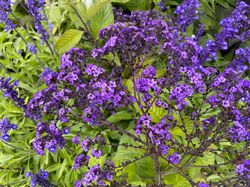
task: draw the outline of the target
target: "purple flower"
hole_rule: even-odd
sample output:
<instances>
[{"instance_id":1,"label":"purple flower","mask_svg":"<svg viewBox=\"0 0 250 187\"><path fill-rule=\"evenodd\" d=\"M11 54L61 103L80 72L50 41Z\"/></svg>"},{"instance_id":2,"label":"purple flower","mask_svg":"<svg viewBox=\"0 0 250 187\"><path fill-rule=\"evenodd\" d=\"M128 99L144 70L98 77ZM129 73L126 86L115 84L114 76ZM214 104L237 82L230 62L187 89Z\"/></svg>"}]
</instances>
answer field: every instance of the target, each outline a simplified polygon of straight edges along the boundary
<instances>
[{"instance_id":1,"label":"purple flower","mask_svg":"<svg viewBox=\"0 0 250 187\"><path fill-rule=\"evenodd\" d=\"M36 137L32 143L33 147L37 153L38 154L43 155L46 148L51 152L55 152L57 147L58 147L61 149L62 149L66 142L63 136L63 131L56 127L55 123L52 121L50 124L38 122L36 132Z\"/></svg>"},{"instance_id":2,"label":"purple flower","mask_svg":"<svg viewBox=\"0 0 250 187\"><path fill-rule=\"evenodd\" d=\"M75 144L79 144L80 142L80 137L78 136L74 136L72 139L72 143Z\"/></svg>"},{"instance_id":3,"label":"purple flower","mask_svg":"<svg viewBox=\"0 0 250 187\"><path fill-rule=\"evenodd\" d=\"M9 140L10 138L11 137L7 134L9 130L14 129L12 130L16 130L17 129L17 125L13 124L11 124L7 118L3 118L0 122L0 131L2 135L2 139L5 141Z\"/></svg>"},{"instance_id":4,"label":"purple flower","mask_svg":"<svg viewBox=\"0 0 250 187\"><path fill-rule=\"evenodd\" d=\"M198 187L209 187L209 185L205 183L201 182L199 184L198 182Z\"/></svg>"},{"instance_id":5,"label":"purple flower","mask_svg":"<svg viewBox=\"0 0 250 187\"><path fill-rule=\"evenodd\" d=\"M176 165L177 164L180 162L181 155L177 153L174 153L174 154L168 157L168 161L172 164Z\"/></svg>"},{"instance_id":6,"label":"purple flower","mask_svg":"<svg viewBox=\"0 0 250 187\"><path fill-rule=\"evenodd\" d=\"M6 33L8 31L16 28L16 26L8 17L8 16L11 12L12 11L11 9L11 5L14 4L10 1L12 0L1 0L0 5L0 23L5 23L5 29Z\"/></svg>"},{"instance_id":7,"label":"purple flower","mask_svg":"<svg viewBox=\"0 0 250 187\"><path fill-rule=\"evenodd\" d=\"M49 186L53 187L56 185L54 185L48 180L49 174L48 172L41 169L37 174L32 174L34 173L28 172L26 173L26 177L31 177L30 185L33 187L35 187L37 184L41 186Z\"/></svg>"},{"instance_id":8,"label":"purple flower","mask_svg":"<svg viewBox=\"0 0 250 187\"><path fill-rule=\"evenodd\" d=\"M45 3L44 0L39 0L37 4L36 1L32 0L26 0L25 3L26 7L27 5L27 10L28 12L33 18L35 26L34 26L36 30L41 36L42 43L48 40L49 36L48 33L44 27L43 28L42 21L47 19L45 17L41 12ZM31 50L33 51L32 53L35 51Z\"/></svg>"},{"instance_id":9,"label":"purple flower","mask_svg":"<svg viewBox=\"0 0 250 187\"><path fill-rule=\"evenodd\" d=\"M185 31L187 26L191 24L194 20L198 19L197 13L199 12L197 10L200 5L198 0L185 0L176 8L175 12L177 15L177 23L178 27L180 27L182 31Z\"/></svg>"},{"instance_id":10,"label":"purple flower","mask_svg":"<svg viewBox=\"0 0 250 187\"><path fill-rule=\"evenodd\" d=\"M28 45L28 49L32 54L36 54L37 52L36 46L31 44Z\"/></svg>"},{"instance_id":11,"label":"purple flower","mask_svg":"<svg viewBox=\"0 0 250 187\"><path fill-rule=\"evenodd\" d=\"M235 172L239 175L242 176L246 176L247 179L250 179L250 160L246 160L241 164L237 165Z\"/></svg>"},{"instance_id":12,"label":"purple flower","mask_svg":"<svg viewBox=\"0 0 250 187\"><path fill-rule=\"evenodd\" d=\"M96 158L100 158L102 155L102 151L100 150L92 149L92 156Z\"/></svg>"},{"instance_id":13,"label":"purple flower","mask_svg":"<svg viewBox=\"0 0 250 187\"><path fill-rule=\"evenodd\" d=\"M26 106L23 99L22 99L18 96L18 92L13 88L18 84L16 81L12 84L10 82L11 79L9 78L5 80L5 78L4 77L0 77L0 90L4 91L4 95L5 97L9 97L12 100L19 106L23 108L25 111L26 107Z\"/></svg>"},{"instance_id":14,"label":"purple flower","mask_svg":"<svg viewBox=\"0 0 250 187\"><path fill-rule=\"evenodd\" d=\"M86 185L87 186L91 183L92 183L96 182L98 185L105 186L105 180L110 181L111 181L113 177L113 173L115 168L113 162L112 162L108 160L104 165L103 171L98 163L97 165L96 165L90 168L90 169L84 176L81 180L82 184Z\"/></svg>"},{"instance_id":15,"label":"purple flower","mask_svg":"<svg viewBox=\"0 0 250 187\"><path fill-rule=\"evenodd\" d=\"M104 73L105 70L104 69L99 67L92 64L88 64L85 70L85 72L89 75L96 77L97 77L103 73Z\"/></svg>"},{"instance_id":16,"label":"purple flower","mask_svg":"<svg viewBox=\"0 0 250 187\"><path fill-rule=\"evenodd\" d=\"M88 152L88 150L91 144L91 140L89 138L85 138L81 143L81 145L82 149L86 152Z\"/></svg>"},{"instance_id":17,"label":"purple flower","mask_svg":"<svg viewBox=\"0 0 250 187\"><path fill-rule=\"evenodd\" d=\"M85 165L86 167L88 165L89 159L90 157L84 154L82 154L78 155L75 159L73 169L76 170L76 169L81 167Z\"/></svg>"}]
</instances>

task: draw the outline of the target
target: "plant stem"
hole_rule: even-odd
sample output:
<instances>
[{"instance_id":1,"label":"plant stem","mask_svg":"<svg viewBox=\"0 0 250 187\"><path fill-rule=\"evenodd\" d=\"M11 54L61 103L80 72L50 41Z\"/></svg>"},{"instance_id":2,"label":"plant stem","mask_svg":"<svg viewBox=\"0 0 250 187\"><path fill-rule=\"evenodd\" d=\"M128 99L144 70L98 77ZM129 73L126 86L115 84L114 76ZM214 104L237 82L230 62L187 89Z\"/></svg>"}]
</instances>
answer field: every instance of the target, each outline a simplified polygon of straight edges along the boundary
<instances>
[{"instance_id":1,"label":"plant stem","mask_svg":"<svg viewBox=\"0 0 250 187\"><path fill-rule=\"evenodd\" d=\"M155 174L154 180L155 184L157 187L161 187L161 174L160 165L158 159L158 155L156 154L154 154L150 157L152 158L154 162Z\"/></svg>"}]
</instances>

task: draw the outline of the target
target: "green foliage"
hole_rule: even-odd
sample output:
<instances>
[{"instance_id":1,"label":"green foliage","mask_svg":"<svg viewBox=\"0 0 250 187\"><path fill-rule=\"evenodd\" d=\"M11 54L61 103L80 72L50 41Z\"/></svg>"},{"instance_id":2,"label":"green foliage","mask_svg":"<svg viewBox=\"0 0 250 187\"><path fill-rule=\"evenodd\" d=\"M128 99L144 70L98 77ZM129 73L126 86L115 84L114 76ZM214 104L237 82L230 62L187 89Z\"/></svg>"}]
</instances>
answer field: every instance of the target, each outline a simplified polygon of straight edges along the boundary
<instances>
[{"instance_id":1,"label":"green foliage","mask_svg":"<svg viewBox=\"0 0 250 187\"><path fill-rule=\"evenodd\" d=\"M92 44L88 43L86 37L90 37L94 42L98 37L98 31L114 22L114 17L112 4L116 3L129 10L148 10L155 6L160 0L64 0L50 0L45 10L49 21L54 27L51 33L50 43L58 54L51 55L49 48L40 44L39 37L31 27L33 23L31 17L24 13L19 3L15 2L13 10L18 19L15 23L23 24L31 34L35 43L38 47L38 56L45 65L53 70L58 68L59 56L73 47L79 46L85 48L93 48ZM69 144L72 149L63 148L55 153L46 152L44 156L38 156L32 149L32 142L35 135L35 123L27 118L21 109L14 105L14 103L5 98L0 94L0 119L7 116L12 123L18 124L18 131L10 131L11 138L9 143L0 141L0 185L17 187L24 186L29 186L29 182L23 175L28 171L38 172L40 168L49 171L51 181L55 182L59 186L65 186L69 187L87 171L86 166L75 172L72 168L75 156L80 153L80 148L72 144ZM112 158L117 166L121 166L125 162L129 160L135 161L124 167L117 175L115 179L119 181L125 180L133 186L153 184L156 173L153 159L145 153L143 149L135 147L142 146L125 134L121 135L114 131L83 126L80 122L71 129L72 134L65 135L66 139L70 140L75 132L81 130L81 137L92 137L103 132L106 142L111 144L103 147L104 155L100 159L96 159L88 153L91 157L90 166L99 163L102 167L106 160ZM14 80L19 79L18 94L24 97L26 104L34 93L46 87L38 77L43 69L35 56L29 52L26 45L16 32L0 32L0 76L10 77ZM213 34L220 30L219 21L229 13L235 4L235 0L201 0L201 22L205 25L207 32L201 40L213 39ZM211 152L206 153L196 158L194 166L187 164L183 172L196 181L217 181L224 176L230 175L231 166L223 166L221 170L222 176L216 173L205 173L199 165L207 166L225 162L227 158L231 158L234 152L223 153L223 158ZM108 116L107 120L117 126L127 130L134 135L134 119L137 114L142 114L140 107L135 104L132 108L120 110L113 114ZM173 167L163 160L160 166L173 173L164 174L163 179L165 184L175 187L187 187L191 186L185 177L175 171ZM200 107L203 115L199 117L201 121L210 117L216 116L220 113L219 109L212 109L207 105L202 104L203 99L201 95L197 95L192 101L188 101L190 107ZM149 110L153 123L158 123L166 113L166 109L153 105ZM226 56L218 54L219 58L216 62L209 64L222 69L233 59L232 53ZM172 135L176 138L176 143L186 144L186 133L181 129L177 127L171 130ZM179 114L174 115L179 125L184 122L188 127L188 133L192 132L194 125L191 119L186 116L181 119ZM232 145L226 141L213 146L217 148L227 148L231 150L244 150L244 145ZM124 84L133 96L133 82L128 71ZM25 30L21 28L16 28L28 43L33 42ZM173 10L181 1L165 1L169 6L169 10ZM188 28L188 36L195 34L195 23ZM148 65L159 61L156 56L146 61ZM193 138L192 142L199 146L201 140ZM166 70L158 69L157 76L164 74ZM133 145L125 148L124 144ZM115 59L118 65L120 59ZM250 42L242 44L248 46ZM111 145L119 143L116 147Z\"/></svg>"},{"instance_id":2,"label":"green foliage","mask_svg":"<svg viewBox=\"0 0 250 187\"><path fill-rule=\"evenodd\" d=\"M59 53L61 54L67 51L71 48L76 46L81 39L83 32L83 31L73 29L69 29L71 30L68 30L58 39L56 43L55 48L58 52Z\"/></svg>"}]
</instances>

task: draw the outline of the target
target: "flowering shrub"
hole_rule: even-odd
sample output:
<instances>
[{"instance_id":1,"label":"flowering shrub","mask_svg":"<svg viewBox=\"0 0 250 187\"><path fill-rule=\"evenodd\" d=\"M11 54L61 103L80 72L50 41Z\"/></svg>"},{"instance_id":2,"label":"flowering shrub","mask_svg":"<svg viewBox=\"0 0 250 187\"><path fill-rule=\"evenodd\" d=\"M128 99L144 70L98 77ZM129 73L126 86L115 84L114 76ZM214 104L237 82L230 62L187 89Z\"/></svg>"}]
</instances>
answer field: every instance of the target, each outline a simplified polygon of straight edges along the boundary
<instances>
[{"instance_id":1,"label":"flowering shrub","mask_svg":"<svg viewBox=\"0 0 250 187\"><path fill-rule=\"evenodd\" d=\"M11 83L11 79L2 77L0 81L0 90L18 107L23 119L29 125L14 125L10 123L12 116L7 114L0 123L2 143L7 151L2 154L2 158L15 153L8 153L9 147L15 152L20 152L18 158L29 165L21 164L20 168L12 168L1 163L4 170L16 170L21 176L21 182L13 185L19 186L29 180L31 186L95 186L118 185L187 186L207 187L212 186L249 185L250 95L250 81L247 76L250 62L248 40L250 36L249 27L250 6L242 1L237 1L235 8L220 23L220 28L212 40L207 24L202 23L202 8L208 4L194 0L185 0L177 6L172 15L162 12L172 7L167 6L167 1L159 1L159 6L152 10L132 11L131 6L132 1L115 1L125 4L131 12L127 13L120 8L114 8L113 13L110 2L104 2L88 7L87 3L68 4L69 16L77 22L84 31L73 29L65 32L53 45L53 29L45 27L42 21L47 20L44 1L29 0L18 3L34 21L34 28L41 41L37 42L26 27L20 23L31 42L27 42L12 18L17 18L11 10L12 2L5 0L0 5L3 16L0 20L5 23L5 30L16 32L26 45L26 51L35 58L42 70L38 77L35 72L36 88L32 93L25 91L24 84L19 86L18 81ZM95 27L97 23L92 20L91 16L97 20L109 15L109 9L112 14L110 23ZM24 133L17 134L20 128L29 133L27 146L19 146L15 141L23 143ZM53 57L52 64L41 55L45 47L45 54L50 52ZM17 129L13 140L7 132L11 129ZM223 58L228 62L222 67L217 65ZM54 7L52 15L62 10ZM83 16L82 9L87 11L88 15ZM98 38L95 36L96 28L99 32ZM81 38L84 42L76 47ZM64 44L69 35L70 40ZM7 74L9 70L3 66ZM60 179L64 173L65 179ZM2 182L8 178L3 177ZM193 32L192 27L197 29Z\"/></svg>"}]
</instances>

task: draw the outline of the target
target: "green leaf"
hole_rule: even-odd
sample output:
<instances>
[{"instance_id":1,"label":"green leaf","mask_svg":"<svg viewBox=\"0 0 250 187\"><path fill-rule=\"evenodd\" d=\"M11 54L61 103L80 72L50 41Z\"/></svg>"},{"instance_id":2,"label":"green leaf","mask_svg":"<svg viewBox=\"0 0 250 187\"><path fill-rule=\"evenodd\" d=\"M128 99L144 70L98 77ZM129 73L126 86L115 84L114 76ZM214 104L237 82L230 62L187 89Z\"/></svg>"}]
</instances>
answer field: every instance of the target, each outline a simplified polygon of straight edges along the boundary
<instances>
[{"instance_id":1,"label":"green leaf","mask_svg":"<svg viewBox=\"0 0 250 187\"><path fill-rule=\"evenodd\" d=\"M149 109L149 113L151 117L153 122L157 123L160 122L161 119L166 115L167 111L162 107L158 107L155 105L154 105Z\"/></svg>"},{"instance_id":2,"label":"green leaf","mask_svg":"<svg viewBox=\"0 0 250 187\"><path fill-rule=\"evenodd\" d=\"M220 178L221 180L221 177L215 174L210 175L207 179L207 181L211 181L215 182L219 180Z\"/></svg>"},{"instance_id":3,"label":"green leaf","mask_svg":"<svg viewBox=\"0 0 250 187\"><path fill-rule=\"evenodd\" d=\"M152 184L154 179L155 173L154 164L153 160L149 157L146 157L129 165L124 169L123 174L127 174L128 176L128 180L127 178L128 183L134 186L136 186L140 185L144 186L147 184Z\"/></svg>"},{"instance_id":4,"label":"green leaf","mask_svg":"<svg viewBox=\"0 0 250 187\"><path fill-rule=\"evenodd\" d=\"M57 179L59 179L62 175L65 170L67 165L67 161L65 159L62 164L61 162L60 165L61 166L59 170L57 170Z\"/></svg>"},{"instance_id":5,"label":"green leaf","mask_svg":"<svg viewBox=\"0 0 250 187\"><path fill-rule=\"evenodd\" d=\"M112 2L121 3L125 3L129 1L130 0L112 0Z\"/></svg>"},{"instance_id":6,"label":"green leaf","mask_svg":"<svg viewBox=\"0 0 250 187\"><path fill-rule=\"evenodd\" d=\"M103 28L113 23L114 21L114 17L112 7L113 6L109 3L107 4L101 8L92 16L91 17L89 21L90 22L90 26L89 27L92 34L96 39L98 36L99 31Z\"/></svg>"},{"instance_id":7,"label":"green leaf","mask_svg":"<svg viewBox=\"0 0 250 187\"><path fill-rule=\"evenodd\" d=\"M191 187L191 183L190 185L189 183L185 178L178 174L168 174L170 175L165 175L163 178L164 183L170 185L174 187Z\"/></svg>"},{"instance_id":8,"label":"green leaf","mask_svg":"<svg viewBox=\"0 0 250 187\"><path fill-rule=\"evenodd\" d=\"M55 6L51 6L49 10L49 19L51 22L52 23L58 27L60 26L62 21L63 21L63 18L59 7Z\"/></svg>"},{"instance_id":9,"label":"green leaf","mask_svg":"<svg viewBox=\"0 0 250 187\"><path fill-rule=\"evenodd\" d=\"M203 157L201 157L197 158L195 164L200 165L211 165L215 164L215 154L208 152L204 152L203 155Z\"/></svg>"},{"instance_id":10,"label":"green leaf","mask_svg":"<svg viewBox=\"0 0 250 187\"><path fill-rule=\"evenodd\" d=\"M123 161L126 161L140 157L143 155L144 155L145 151L142 149L138 149L131 147L126 148L123 146L118 146L117 153L116 151L114 159L116 164L116 165L120 165ZM131 138L126 135L123 135L120 140L119 144L125 144L137 146L140 145L140 144L136 142Z\"/></svg>"},{"instance_id":11,"label":"green leaf","mask_svg":"<svg viewBox=\"0 0 250 187\"><path fill-rule=\"evenodd\" d=\"M107 119L109 122L114 123L124 120L128 120L132 119L132 117L130 113L127 112L129 111L120 111L112 115L108 118Z\"/></svg>"},{"instance_id":12,"label":"green leaf","mask_svg":"<svg viewBox=\"0 0 250 187\"><path fill-rule=\"evenodd\" d=\"M67 51L71 48L76 46L80 40L82 36L83 32L83 31L78 30L74 29L69 29L71 30L68 30L60 37L56 43L55 48L60 54L61 54Z\"/></svg>"},{"instance_id":13,"label":"green leaf","mask_svg":"<svg viewBox=\"0 0 250 187\"><path fill-rule=\"evenodd\" d=\"M216 2L225 8L230 8L229 4L223 0L216 0Z\"/></svg>"},{"instance_id":14,"label":"green leaf","mask_svg":"<svg viewBox=\"0 0 250 187\"><path fill-rule=\"evenodd\" d=\"M147 0L130 0L129 2L125 3L125 5L130 11L139 10L147 10Z\"/></svg>"},{"instance_id":15,"label":"green leaf","mask_svg":"<svg viewBox=\"0 0 250 187\"><path fill-rule=\"evenodd\" d=\"M201 172L201 168L195 167L191 168L189 168L188 171L189 176L192 178L196 178Z\"/></svg>"}]
</instances>

